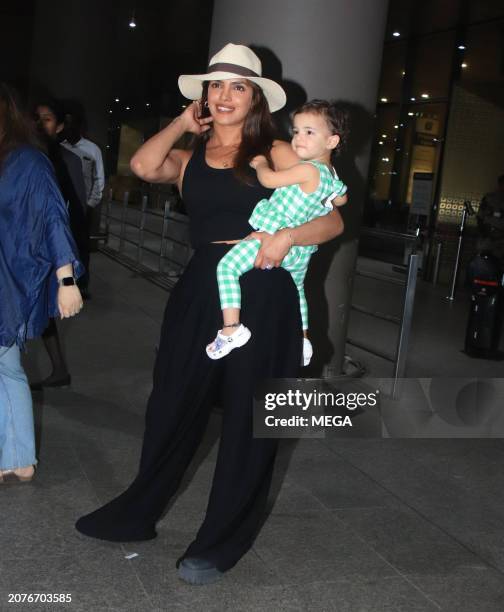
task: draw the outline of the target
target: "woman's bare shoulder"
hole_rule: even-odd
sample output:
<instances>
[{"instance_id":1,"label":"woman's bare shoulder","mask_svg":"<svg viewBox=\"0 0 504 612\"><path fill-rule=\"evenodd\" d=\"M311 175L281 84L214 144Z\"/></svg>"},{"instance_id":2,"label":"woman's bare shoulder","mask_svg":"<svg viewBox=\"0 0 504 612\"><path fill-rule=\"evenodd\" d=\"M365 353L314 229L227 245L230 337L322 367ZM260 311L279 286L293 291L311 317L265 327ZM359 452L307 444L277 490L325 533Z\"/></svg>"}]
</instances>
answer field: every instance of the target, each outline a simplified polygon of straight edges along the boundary
<instances>
[{"instance_id":1,"label":"woman's bare shoulder","mask_svg":"<svg viewBox=\"0 0 504 612\"><path fill-rule=\"evenodd\" d=\"M291 145L289 142L282 140L275 139L273 142L271 151L274 152L278 153L284 151L288 151L286 150L293 152Z\"/></svg>"},{"instance_id":2,"label":"woman's bare shoulder","mask_svg":"<svg viewBox=\"0 0 504 612\"><path fill-rule=\"evenodd\" d=\"M300 161L299 158L293 150L290 143L280 140L274 140L271 150L271 157L276 170L280 170L292 167L294 165Z\"/></svg>"}]
</instances>

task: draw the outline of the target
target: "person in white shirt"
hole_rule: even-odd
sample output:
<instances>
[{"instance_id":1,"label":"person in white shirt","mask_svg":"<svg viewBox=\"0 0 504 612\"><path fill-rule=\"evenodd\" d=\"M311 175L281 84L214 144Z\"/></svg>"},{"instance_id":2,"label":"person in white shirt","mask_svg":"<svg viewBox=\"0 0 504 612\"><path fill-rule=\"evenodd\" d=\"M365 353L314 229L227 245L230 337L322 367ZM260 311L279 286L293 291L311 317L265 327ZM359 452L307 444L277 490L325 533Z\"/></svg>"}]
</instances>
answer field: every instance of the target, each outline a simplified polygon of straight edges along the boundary
<instances>
[{"instance_id":1,"label":"person in white shirt","mask_svg":"<svg viewBox=\"0 0 504 612\"><path fill-rule=\"evenodd\" d=\"M91 208L96 208L101 201L103 191L105 183L104 169L101 150L96 144L81 135L80 130L74 132L69 130L65 130L66 139L61 143L68 149L79 156L82 162L87 194L87 205Z\"/></svg>"},{"instance_id":2,"label":"person in white shirt","mask_svg":"<svg viewBox=\"0 0 504 612\"><path fill-rule=\"evenodd\" d=\"M88 232L90 237L98 232L100 219L100 205L105 184L104 168L101 150L95 143L83 136L84 122L82 113L75 109L69 109L65 116L65 127L63 133L63 140L61 144L66 148L80 157L82 165L85 185L86 187ZM85 281L86 286L81 288L84 298L89 297L87 285L89 281L89 268Z\"/></svg>"}]
</instances>

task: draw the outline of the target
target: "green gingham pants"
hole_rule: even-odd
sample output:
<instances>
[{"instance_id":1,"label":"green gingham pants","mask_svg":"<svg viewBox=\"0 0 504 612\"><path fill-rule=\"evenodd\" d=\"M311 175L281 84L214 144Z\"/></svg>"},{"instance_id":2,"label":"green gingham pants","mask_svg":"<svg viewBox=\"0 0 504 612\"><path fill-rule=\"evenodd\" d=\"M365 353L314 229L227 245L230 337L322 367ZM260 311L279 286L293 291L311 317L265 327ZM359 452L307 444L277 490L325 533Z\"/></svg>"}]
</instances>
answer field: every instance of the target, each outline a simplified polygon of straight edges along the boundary
<instances>
[{"instance_id":1,"label":"green gingham pants","mask_svg":"<svg viewBox=\"0 0 504 612\"><path fill-rule=\"evenodd\" d=\"M241 308L241 293L239 279L241 275L253 268L254 262L261 245L260 240L245 240L235 245L220 261L217 267L217 278L221 308ZM310 247L292 246L280 266L285 269L291 274L298 291L303 328L303 330L308 330L308 310L304 290L304 281L311 255Z\"/></svg>"}]
</instances>

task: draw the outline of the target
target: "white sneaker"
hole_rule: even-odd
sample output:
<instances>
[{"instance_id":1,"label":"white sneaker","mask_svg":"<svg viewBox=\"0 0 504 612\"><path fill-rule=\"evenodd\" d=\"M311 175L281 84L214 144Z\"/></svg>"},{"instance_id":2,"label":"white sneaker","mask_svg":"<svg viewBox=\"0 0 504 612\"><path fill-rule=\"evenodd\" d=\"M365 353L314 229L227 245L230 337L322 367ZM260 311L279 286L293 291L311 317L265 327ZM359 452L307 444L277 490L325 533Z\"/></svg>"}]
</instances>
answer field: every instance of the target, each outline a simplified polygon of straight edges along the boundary
<instances>
[{"instance_id":1,"label":"white sneaker","mask_svg":"<svg viewBox=\"0 0 504 612\"><path fill-rule=\"evenodd\" d=\"M233 349L241 347L247 343L251 336L250 330L242 324L230 335L228 337L220 332L223 330L219 330L214 341L206 347L206 352L209 357L214 360L224 357L230 353Z\"/></svg>"},{"instance_id":2,"label":"white sneaker","mask_svg":"<svg viewBox=\"0 0 504 612\"><path fill-rule=\"evenodd\" d=\"M313 348L311 343L309 339L307 338L303 338L303 349L302 366L307 366L310 362L313 355Z\"/></svg>"}]
</instances>

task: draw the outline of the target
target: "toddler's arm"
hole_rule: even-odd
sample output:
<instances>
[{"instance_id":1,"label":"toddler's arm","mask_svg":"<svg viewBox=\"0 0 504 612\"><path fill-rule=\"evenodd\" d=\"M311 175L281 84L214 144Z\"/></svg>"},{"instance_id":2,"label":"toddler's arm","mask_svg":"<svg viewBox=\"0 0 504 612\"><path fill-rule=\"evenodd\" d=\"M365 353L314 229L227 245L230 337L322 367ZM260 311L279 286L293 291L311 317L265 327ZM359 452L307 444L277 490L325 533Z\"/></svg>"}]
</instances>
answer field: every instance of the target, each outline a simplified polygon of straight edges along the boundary
<instances>
[{"instance_id":1,"label":"toddler's arm","mask_svg":"<svg viewBox=\"0 0 504 612\"><path fill-rule=\"evenodd\" d=\"M348 200L347 194L345 193L344 195L333 198L332 201L333 207L338 207L342 206L346 204Z\"/></svg>"},{"instance_id":2,"label":"toddler's arm","mask_svg":"<svg viewBox=\"0 0 504 612\"><path fill-rule=\"evenodd\" d=\"M274 188L283 187L296 184L302 185L311 182L319 180L319 172L316 167L311 164L307 164L299 163L286 170L275 171L269 168L266 157L259 155L252 159L250 166L256 170L259 182L266 188Z\"/></svg>"}]
</instances>

